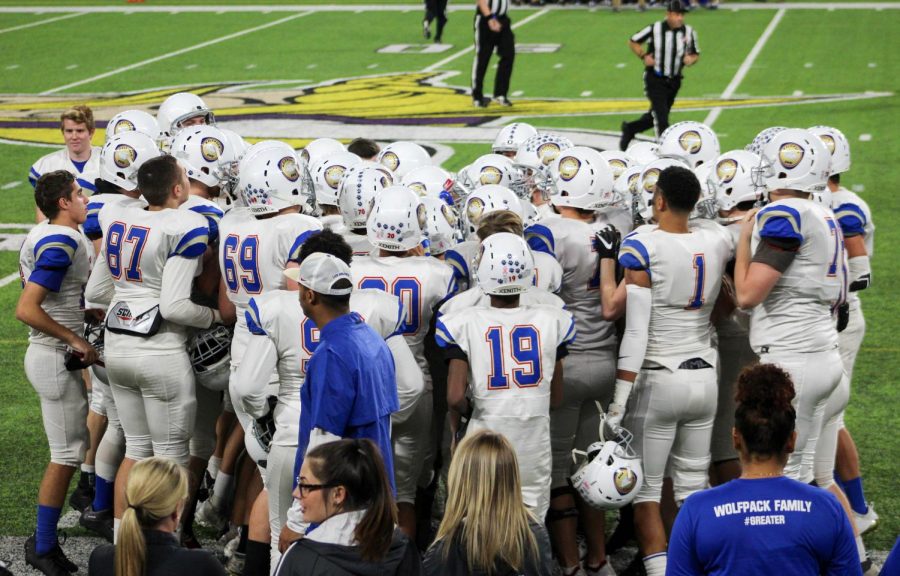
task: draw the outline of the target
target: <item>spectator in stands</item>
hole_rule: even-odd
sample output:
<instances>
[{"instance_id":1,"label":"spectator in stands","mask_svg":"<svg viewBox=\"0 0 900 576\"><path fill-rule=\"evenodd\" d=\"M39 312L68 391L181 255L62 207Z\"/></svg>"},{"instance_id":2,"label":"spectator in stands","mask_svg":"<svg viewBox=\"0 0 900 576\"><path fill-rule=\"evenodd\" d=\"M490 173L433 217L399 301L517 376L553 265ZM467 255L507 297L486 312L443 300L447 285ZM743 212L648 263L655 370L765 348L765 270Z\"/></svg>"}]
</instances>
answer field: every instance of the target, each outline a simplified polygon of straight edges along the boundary
<instances>
[{"instance_id":1,"label":"spectator in stands","mask_svg":"<svg viewBox=\"0 0 900 576\"><path fill-rule=\"evenodd\" d=\"M136 463L129 474L126 490L127 507L121 519L116 544L104 544L93 550L89 562L89 576L225 576L225 570L209 551L182 548L175 534L188 494L188 472L172 460L160 457L152 457Z\"/></svg>"},{"instance_id":2,"label":"spectator in stands","mask_svg":"<svg viewBox=\"0 0 900 576\"><path fill-rule=\"evenodd\" d=\"M550 576L552 572L551 544L545 528L523 504L516 454L508 440L501 434L487 430L482 430L464 438L456 449L449 469L446 510L435 541L425 556L425 574L429 576L445 576L495 574L502 575Z\"/></svg>"}]
</instances>

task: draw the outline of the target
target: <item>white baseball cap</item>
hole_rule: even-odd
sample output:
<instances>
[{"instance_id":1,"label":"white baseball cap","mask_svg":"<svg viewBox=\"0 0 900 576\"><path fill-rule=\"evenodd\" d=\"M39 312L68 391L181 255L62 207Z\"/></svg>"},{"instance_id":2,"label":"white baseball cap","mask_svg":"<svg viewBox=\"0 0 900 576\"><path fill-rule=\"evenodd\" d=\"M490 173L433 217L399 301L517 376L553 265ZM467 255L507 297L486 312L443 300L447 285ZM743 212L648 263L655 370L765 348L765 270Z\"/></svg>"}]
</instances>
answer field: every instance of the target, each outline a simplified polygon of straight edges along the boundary
<instances>
[{"instance_id":1,"label":"white baseball cap","mask_svg":"<svg viewBox=\"0 0 900 576\"><path fill-rule=\"evenodd\" d=\"M286 269L283 274L288 278L319 294L338 296L349 295L353 290L350 268L345 262L330 254L316 252L310 255L302 262L299 268ZM350 287L337 288L333 286L343 278L352 283Z\"/></svg>"}]
</instances>

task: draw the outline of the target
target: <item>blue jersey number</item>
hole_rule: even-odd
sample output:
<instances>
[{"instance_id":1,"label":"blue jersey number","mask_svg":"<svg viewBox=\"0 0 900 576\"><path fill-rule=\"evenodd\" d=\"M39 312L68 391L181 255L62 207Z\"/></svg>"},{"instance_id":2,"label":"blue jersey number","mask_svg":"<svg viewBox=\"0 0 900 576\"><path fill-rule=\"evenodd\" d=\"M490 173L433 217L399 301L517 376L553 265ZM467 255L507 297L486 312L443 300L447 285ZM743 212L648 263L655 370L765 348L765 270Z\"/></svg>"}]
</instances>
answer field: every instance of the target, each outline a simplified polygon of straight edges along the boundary
<instances>
[{"instance_id":1,"label":"blue jersey number","mask_svg":"<svg viewBox=\"0 0 900 576\"><path fill-rule=\"evenodd\" d=\"M684 307L687 310L693 310L700 309L703 305L705 301L704 295L705 279L705 254L695 254L693 258L694 278L694 287L693 294L688 305Z\"/></svg>"},{"instance_id":2,"label":"blue jersey number","mask_svg":"<svg viewBox=\"0 0 900 576\"><path fill-rule=\"evenodd\" d=\"M320 337L318 328L312 320L307 317L303 321L301 325L301 346L306 356L302 361L301 366L301 371L305 378L307 370L307 366L309 359L315 351L319 343Z\"/></svg>"},{"instance_id":3,"label":"blue jersey number","mask_svg":"<svg viewBox=\"0 0 900 576\"><path fill-rule=\"evenodd\" d=\"M239 287L243 287L244 291L249 294L258 294L262 292L262 283L260 277L258 265L259 241L256 235L249 236L241 240L239 236L232 234L225 239L223 246L223 270L226 285L230 292L237 292Z\"/></svg>"},{"instance_id":4,"label":"blue jersey number","mask_svg":"<svg viewBox=\"0 0 900 576\"><path fill-rule=\"evenodd\" d=\"M834 240L834 252L833 257L828 267L827 276L830 277L834 277L837 275L838 259L839 254L842 252L841 247L841 237L837 226L832 218L828 217L826 220L830 233Z\"/></svg>"},{"instance_id":5,"label":"blue jersey number","mask_svg":"<svg viewBox=\"0 0 900 576\"><path fill-rule=\"evenodd\" d=\"M418 333L421 322L421 285L418 279L414 277L399 277L394 279L389 290L387 280L381 277L365 277L359 283L359 289L375 289L387 292L397 296L406 314L404 321L399 326L399 333L405 335Z\"/></svg>"},{"instance_id":6,"label":"blue jersey number","mask_svg":"<svg viewBox=\"0 0 900 576\"><path fill-rule=\"evenodd\" d=\"M491 368L488 378L488 390L508 389L510 377L517 387L522 388L537 386L542 379L542 361L539 331L533 325L520 325L513 328L506 338L501 327L496 326L489 328L485 335L485 339L489 346L491 362ZM505 361L507 352L514 366L509 374L506 370ZM509 343L509 349L504 346L505 338Z\"/></svg>"},{"instance_id":7,"label":"blue jersey number","mask_svg":"<svg viewBox=\"0 0 900 576\"><path fill-rule=\"evenodd\" d=\"M123 243L131 244L131 252L127 267L124 266L125 280L133 282L142 282L142 275L140 264L140 260L150 229L145 227L137 226L126 227L124 223L116 221L107 230L105 245L106 259L111 275L116 279L121 279L123 271Z\"/></svg>"}]
</instances>

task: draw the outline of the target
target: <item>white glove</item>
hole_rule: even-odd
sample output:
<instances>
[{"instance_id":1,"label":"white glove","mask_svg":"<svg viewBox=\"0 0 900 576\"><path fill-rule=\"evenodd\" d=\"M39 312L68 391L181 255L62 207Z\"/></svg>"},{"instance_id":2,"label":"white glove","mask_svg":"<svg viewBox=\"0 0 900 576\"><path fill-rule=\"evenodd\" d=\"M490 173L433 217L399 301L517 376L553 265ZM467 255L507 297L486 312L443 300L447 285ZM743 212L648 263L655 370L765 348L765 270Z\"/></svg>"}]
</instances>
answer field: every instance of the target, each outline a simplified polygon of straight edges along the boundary
<instances>
[{"instance_id":1,"label":"white glove","mask_svg":"<svg viewBox=\"0 0 900 576\"><path fill-rule=\"evenodd\" d=\"M610 404L606 413L606 423L614 434L617 434L621 428L621 423L625 414L625 407L614 402Z\"/></svg>"}]
</instances>

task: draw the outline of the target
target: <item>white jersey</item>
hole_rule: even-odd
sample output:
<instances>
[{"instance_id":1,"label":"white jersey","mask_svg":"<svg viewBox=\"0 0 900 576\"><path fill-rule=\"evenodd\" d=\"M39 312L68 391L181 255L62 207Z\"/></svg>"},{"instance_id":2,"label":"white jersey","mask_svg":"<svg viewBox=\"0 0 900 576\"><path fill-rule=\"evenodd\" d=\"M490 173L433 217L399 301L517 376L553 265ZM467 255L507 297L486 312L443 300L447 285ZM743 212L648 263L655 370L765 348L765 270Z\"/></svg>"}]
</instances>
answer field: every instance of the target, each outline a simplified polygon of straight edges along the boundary
<instances>
[{"instance_id":1,"label":"white jersey","mask_svg":"<svg viewBox=\"0 0 900 576\"><path fill-rule=\"evenodd\" d=\"M111 300L112 305L123 302L127 305L132 317L137 317L161 304L163 272L170 258L179 257L191 260L201 258L208 246L208 228L205 218L192 212L173 209L151 211L119 204L108 204L100 210L99 217L103 238L102 254L105 260L105 269L98 269L98 273L109 272L114 290ZM157 335L144 338L107 332L105 354L123 356L144 355L151 351L155 355L163 355L175 351L184 351L188 333L187 327L164 321ZM110 308L109 314L116 314L117 308Z\"/></svg>"},{"instance_id":2,"label":"white jersey","mask_svg":"<svg viewBox=\"0 0 900 576\"><path fill-rule=\"evenodd\" d=\"M616 347L616 334L614 324L603 319L601 307L600 292L599 262L597 254L595 233L612 224L624 235L630 230L630 221L626 218L611 222L606 215L598 215L592 223L555 216L546 218L526 231L526 237L534 252L543 252L556 258L563 270L562 288L558 293L574 316L580 338L571 346L572 352Z\"/></svg>"},{"instance_id":3,"label":"white jersey","mask_svg":"<svg viewBox=\"0 0 900 576\"><path fill-rule=\"evenodd\" d=\"M457 244L446 252L445 261L453 268L456 281L461 290L467 290L478 285L475 276L474 261L478 254L481 244L480 240L470 240ZM532 250L532 255L534 259L534 285L539 288L554 293L559 293L563 277L563 269L553 256L538 251Z\"/></svg>"},{"instance_id":4,"label":"white jersey","mask_svg":"<svg viewBox=\"0 0 900 576\"><path fill-rule=\"evenodd\" d=\"M490 307L490 296L484 293L480 287L476 286L469 290L457 294L442 304L438 312L439 317L457 312L474 308ZM555 294L536 287L532 287L519 296L519 307L546 305L564 309L566 304Z\"/></svg>"},{"instance_id":5,"label":"white jersey","mask_svg":"<svg viewBox=\"0 0 900 576\"><path fill-rule=\"evenodd\" d=\"M49 291L40 307L56 322L80 335L82 331L84 319L84 288L88 279L93 260L93 247L83 233L70 227L51 224L46 220L31 228L19 252L20 273L23 285L27 282L38 284ZM64 348L65 344L57 339L31 328L29 342Z\"/></svg>"},{"instance_id":6,"label":"white jersey","mask_svg":"<svg viewBox=\"0 0 900 576\"><path fill-rule=\"evenodd\" d=\"M548 507L552 464L550 436L550 401L551 387L556 361L562 358L561 347L570 345L575 337L575 322L570 313L554 306L522 306L515 308L481 308L476 315L462 311L440 317L436 327L436 338L440 346L448 350L448 357L453 358L456 348L465 355L469 368L469 393L472 399L473 411L467 430L490 429L504 434L516 450L521 471L523 500L529 507L545 512Z\"/></svg>"},{"instance_id":7,"label":"white jersey","mask_svg":"<svg viewBox=\"0 0 900 576\"><path fill-rule=\"evenodd\" d=\"M220 222L224 215L222 208L215 202L197 195L191 194L185 202L179 208L183 210L189 210L199 214L206 218L209 230L209 244L213 245L218 241L218 237Z\"/></svg>"},{"instance_id":8,"label":"white jersey","mask_svg":"<svg viewBox=\"0 0 900 576\"><path fill-rule=\"evenodd\" d=\"M128 207L144 208L148 205L141 195L137 199L123 194L115 193L113 194L105 193L92 195L89 200L87 207L87 218L85 222L82 226L84 233L91 239L97 239L103 236L99 220L99 213L104 206L110 204L115 204Z\"/></svg>"},{"instance_id":9,"label":"white jersey","mask_svg":"<svg viewBox=\"0 0 900 576\"><path fill-rule=\"evenodd\" d=\"M683 361L696 357L702 358L712 365L716 365L716 352L711 343L710 317L720 290L727 263L734 255L734 245L730 234L718 224L708 221L698 225L693 223L688 234L676 234L657 229L630 235L622 244L619 254L619 262L626 269L647 271L651 279L651 310L645 359L676 370Z\"/></svg>"},{"instance_id":10,"label":"white jersey","mask_svg":"<svg viewBox=\"0 0 900 576\"><path fill-rule=\"evenodd\" d=\"M862 234L867 254L871 258L874 253L874 236L875 228L870 209L867 203L855 193L842 187L838 191L832 194L832 206L834 214L838 222L844 237L848 237ZM853 306L860 300L857 292L849 292L846 300Z\"/></svg>"},{"instance_id":11,"label":"white jersey","mask_svg":"<svg viewBox=\"0 0 900 576\"><path fill-rule=\"evenodd\" d=\"M312 320L304 316L296 291L274 290L250 299L245 318L251 337L267 337L275 347L277 358L276 368L279 378L278 404L275 411L277 430L274 443L285 446L297 446L299 430L300 391L305 379L307 364L319 342L319 331ZM399 298L379 290L355 290L350 297L350 309L358 314L383 338L387 338L397 331L401 317ZM269 370L264 370L262 377L267 380Z\"/></svg>"},{"instance_id":12,"label":"white jersey","mask_svg":"<svg viewBox=\"0 0 900 576\"><path fill-rule=\"evenodd\" d=\"M399 298L405 312L405 316L399 331L406 339L427 381L430 374L424 352L424 340L429 329L433 313L438 304L456 291L452 270L442 261L426 256L402 257L391 256L387 257L357 256L352 262L351 271L355 287L359 289L372 288L391 293Z\"/></svg>"},{"instance_id":13,"label":"white jersey","mask_svg":"<svg viewBox=\"0 0 900 576\"><path fill-rule=\"evenodd\" d=\"M745 341L749 341L749 323L750 313L749 311L736 308L728 317L720 318L715 327L717 337L721 339L730 338L741 338ZM741 225L739 221L723 227L726 232L730 235L733 246L737 247L740 236Z\"/></svg>"},{"instance_id":14,"label":"white jersey","mask_svg":"<svg viewBox=\"0 0 900 576\"><path fill-rule=\"evenodd\" d=\"M756 214L751 245L754 254L764 238L778 242L800 242L795 258L778 280L765 300L753 309L750 328L750 341L755 353L767 348L770 352L818 352L836 348L838 341L837 332L832 317L832 309L846 294L846 267L840 229L831 211L809 200L793 198L770 203Z\"/></svg>"},{"instance_id":15,"label":"white jersey","mask_svg":"<svg viewBox=\"0 0 900 576\"><path fill-rule=\"evenodd\" d=\"M377 254L375 247L369 242L368 237L364 234L357 234L346 228L335 230L335 232L341 235L351 248L354 256L367 256L371 254Z\"/></svg>"},{"instance_id":16,"label":"white jersey","mask_svg":"<svg viewBox=\"0 0 900 576\"><path fill-rule=\"evenodd\" d=\"M346 229L342 215L324 215L319 218L324 228L343 235L343 233Z\"/></svg>"},{"instance_id":17,"label":"white jersey","mask_svg":"<svg viewBox=\"0 0 900 576\"><path fill-rule=\"evenodd\" d=\"M101 148L94 145L91 149L91 155L81 168L70 159L67 147L39 158L31 167L28 178L33 188L38 180L43 174L58 170L64 170L69 172L75 177L78 184L84 191L85 196L89 196L96 191L95 181L99 176L99 163Z\"/></svg>"}]
</instances>

